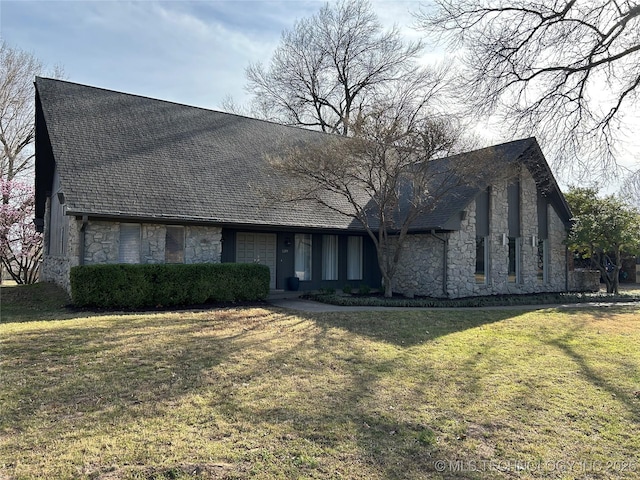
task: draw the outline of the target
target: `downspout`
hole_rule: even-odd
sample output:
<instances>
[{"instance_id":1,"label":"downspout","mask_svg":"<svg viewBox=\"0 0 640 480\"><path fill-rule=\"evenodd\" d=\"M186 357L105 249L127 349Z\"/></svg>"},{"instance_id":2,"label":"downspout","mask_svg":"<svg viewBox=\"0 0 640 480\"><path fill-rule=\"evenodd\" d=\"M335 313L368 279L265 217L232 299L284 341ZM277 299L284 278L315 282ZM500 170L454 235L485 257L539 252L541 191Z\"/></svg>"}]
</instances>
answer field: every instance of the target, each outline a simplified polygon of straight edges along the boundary
<instances>
[{"instance_id":1,"label":"downspout","mask_svg":"<svg viewBox=\"0 0 640 480\"><path fill-rule=\"evenodd\" d=\"M568 245L565 245L565 292L569 292L570 283L569 280L569 250ZM567 231L567 239L568 237L569 231Z\"/></svg>"},{"instance_id":2,"label":"downspout","mask_svg":"<svg viewBox=\"0 0 640 480\"><path fill-rule=\"evenodd\" d=\"M85 249L85 236L86 228L88 224L88 215L82 215L82 225L80 230L79 260L79 265L84 265Z\"/></svg>"},{"instance_id":3,"label":"downspout","mask_svg":"<svg viewBox=\"0 0 640 480\"><path fill-rule=\"evenodd\" d=\"M443 238L436 235L435 230L431 229L431 236L438 240L442 241L443 247L443 293L444 297L448 297L447 286L448 281L447 277L448 263L448 243L446 238Z\"/></svg>"}]
</instances>

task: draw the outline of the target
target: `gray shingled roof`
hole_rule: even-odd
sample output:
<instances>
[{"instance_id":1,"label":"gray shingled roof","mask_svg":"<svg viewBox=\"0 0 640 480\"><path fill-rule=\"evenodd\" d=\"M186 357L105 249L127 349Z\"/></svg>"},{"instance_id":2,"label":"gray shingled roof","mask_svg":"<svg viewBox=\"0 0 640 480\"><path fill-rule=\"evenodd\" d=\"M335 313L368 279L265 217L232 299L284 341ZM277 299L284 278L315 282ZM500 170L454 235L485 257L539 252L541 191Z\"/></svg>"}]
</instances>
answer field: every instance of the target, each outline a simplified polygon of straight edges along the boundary
<instances>
[{"instance_id":1,"label":"gray shingled roof","mask_svg":"<svg viewBox=\"0 0 640 480\"><path fill-rule=\"evenodd\" d=\"M110 217L150 219L179 222L213 222L232 225L250 225L361 230L361 226L349 218L317 205L301 203L266 204L258 187L268 185L272 188L285 185L289 180L272 175L264 159L265 154L273 153L281 142L304 142L316 140L324 134L235 115L51 79L36 78L36 88L66 203L68 213ZM441 228L474 198L477 188L460 188L433 212L421 218L417 229ZM496 147L513 162L536 140L526 139Z\"/></svg>"}]
</instances>

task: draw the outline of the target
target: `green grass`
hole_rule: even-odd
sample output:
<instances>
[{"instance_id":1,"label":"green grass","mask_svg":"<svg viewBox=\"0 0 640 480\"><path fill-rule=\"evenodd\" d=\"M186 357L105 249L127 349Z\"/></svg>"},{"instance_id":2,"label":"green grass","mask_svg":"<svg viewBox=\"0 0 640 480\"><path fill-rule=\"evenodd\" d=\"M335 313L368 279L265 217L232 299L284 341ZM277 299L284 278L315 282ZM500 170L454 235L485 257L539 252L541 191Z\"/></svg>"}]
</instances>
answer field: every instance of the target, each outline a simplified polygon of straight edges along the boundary
<instances>
[{"instance_id":1,"label":"green grass","mask_svg":"<svg viewBox=\"0 0 640 480\"><path fill-rule=\"evenodd\" d=\"M36 283L38 284L19 286L13 285L0 287L0 323L29 321L34 320L51 320L61 318L69 318L70 314L63 308L72 302L63 289L51 283Z\"/></svg>"},{"instance_id":2,"label":"green grass","mask_svg":"<svg viewBox=\"0 0 640 480\"><path fill-rule=\"evenodd\" d=\"M242 478L288 479L293 478L377 479L638 478L640 443L640 311L636 306L535 311L423 311L296 314L273 308L224 309L167 313L95 314L45 306L42 322L32 310L20 315L21 306L35 305L17 293L9 295L3 289L0 337L0 479L61 478L105 479Z\"/></svg>"}]
</instances>

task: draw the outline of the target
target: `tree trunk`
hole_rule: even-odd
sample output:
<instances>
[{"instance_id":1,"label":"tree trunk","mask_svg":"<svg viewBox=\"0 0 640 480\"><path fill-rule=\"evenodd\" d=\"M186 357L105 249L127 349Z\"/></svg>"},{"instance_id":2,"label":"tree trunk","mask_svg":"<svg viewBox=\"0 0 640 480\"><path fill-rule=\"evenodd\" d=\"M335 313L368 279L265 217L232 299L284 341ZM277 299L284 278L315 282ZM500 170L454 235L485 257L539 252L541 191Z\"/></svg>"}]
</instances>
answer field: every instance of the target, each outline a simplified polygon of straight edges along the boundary
<instances>
[{"instance_id":1,"label":"tree trunk","mask_svg":"<svg viewBox=\"0 0 640 480\"><path fill-rule=\"evenodd\" d=\"M614 274L612 284L612 293L619 295L619 275L622 268L621 255L620 249L618 246L615 251L615 261Z\"/></svg>"},{"instance_id":2,"label":"tree trunk","mask_svg":"<svg viewBox=\"0 0 640 480\"><path fill-rule=\"evenodd\" d=\"M388 281L385 277L384 293L384 297L387 298L391 298L393 295L392 287L392 283L390 279Z\"/></svg>"}]
</instances>

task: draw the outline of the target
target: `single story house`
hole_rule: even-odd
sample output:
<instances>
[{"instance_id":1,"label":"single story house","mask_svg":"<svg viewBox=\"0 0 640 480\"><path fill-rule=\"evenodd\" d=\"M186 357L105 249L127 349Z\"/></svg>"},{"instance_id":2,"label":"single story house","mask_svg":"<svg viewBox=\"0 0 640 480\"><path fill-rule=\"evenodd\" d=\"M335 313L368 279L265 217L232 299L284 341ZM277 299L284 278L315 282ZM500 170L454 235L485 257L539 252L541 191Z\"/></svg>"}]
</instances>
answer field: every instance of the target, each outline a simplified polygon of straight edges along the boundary
<instances>
[{"instance_id":1,"label":"single story house","mask_svg":"<svg viewBox=\"0 0 640 480\"><path fill-rule=\"evenodd\" d=\"M296 276L302 290L364 285L379 287L381 280L374 245L358 221L312 203L266 202L260 190L266 185L276 189L288 180L274 174L265 158L285 142L317 141L321 133L250 118L47 78L36 78L36 224L45 236L41 280L55 282L69 289L69 268L81 264L127 263L262 262L271 268L271 289L288 289ZM526 138L478 151L513 169L512 178L458 190L412 227L394 281L393 291L411 296L460 297L491 294L567 291L570 287L565 241L572 216L535 138Z\"/></svg>"}]
</instances>

